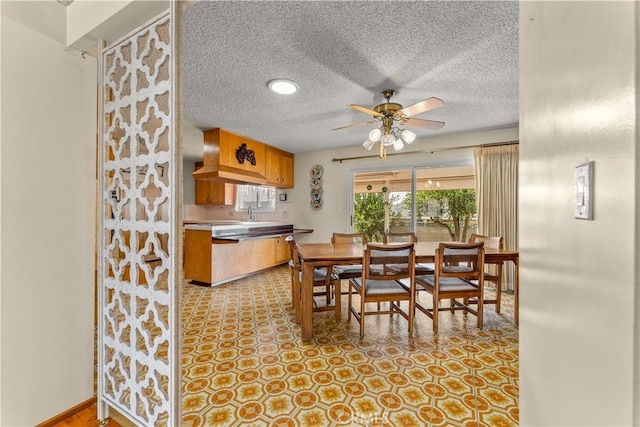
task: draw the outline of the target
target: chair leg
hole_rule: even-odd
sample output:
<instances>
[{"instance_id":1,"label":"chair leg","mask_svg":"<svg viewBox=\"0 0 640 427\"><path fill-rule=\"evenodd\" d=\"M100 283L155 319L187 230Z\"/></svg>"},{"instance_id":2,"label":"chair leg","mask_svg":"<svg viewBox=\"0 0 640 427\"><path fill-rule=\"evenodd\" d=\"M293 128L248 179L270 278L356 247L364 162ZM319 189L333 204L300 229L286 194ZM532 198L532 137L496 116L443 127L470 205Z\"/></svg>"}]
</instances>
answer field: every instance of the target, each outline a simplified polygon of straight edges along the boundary
<instances>
[{"instance_id":1,"label":"chair leg","mask_svg":"<svg viewBox=\"0 0 640 427\"><path fill-rule=\"evenodd\" d=\"M497 270L497 278L498 278L496 286L496 313L500 313L501 307L501 302L502 280L502 264L499 264Z\"/></svg>"},{"instance_id":2,"label":"chair leg","mask_svg":"<svg viewBox=\"0 0 640 427\"><path fill-rule=\"evenodd\" d=\"M350 321L351 317L352 298L352 287L350 281L348 284L348 321Z\"/></svg>"},{"instance_id":3,"label":"chair leg","mask_svg":"<svg viewBox=\"0 0 640 427\"><path fill-rule=\"evenodd\" d=\"M477 327L480 329L484 328L483 327L483 308L484 304L483 301L478 301L478 305L476 314L477 316Z\"/></svg>"},{"instance_id":4,"label":"chair leg","mask_svg":"<svg viewBox=\"0 0 640 427\"><path fill-rule=\"evenodd\" d=\"M360 294L360 320L359 318L360 326L360 338L364 338L364 332L365 312L365 298L362 292Z\"/></svg>"},{"instance_id":5,"label":"chair leg","mask_svg":"<svg viewBox=\"0 0 640 427\"><path fill-rule=\"evenodd\" d=\"M434 334L438 334L438 319L439 305L439 301L434 294L433 301L433 319L432 317L433 324L433 328Z\"/></svg>"},{"instance_id":6,"label":"chair leg","mask_svg":"<svg viewBox=\"0 0 640 427\"><path fill-rule=\"evenodd\" d=\"M300 287L301 285L297 279L292 284L292 304L294 308L296 320L296 323L301 323L301 289Z\"/></svg>"},{"instance_id":7,"label":"chair leg","mask_svg":"<svg viewBox=\"0 0 640 427\"><path fill-rule=\"evenodd\" d=\"M337 322L341 321L341 285L340 280L335 280L334 283L334 296L335 302L334 300L335 310L335 318Z\"/></svg>"},{"instance_id":8,"label":"chair leg","mask_svg":"<svg viewBox=\"0 0 640 427\"><path fill-rule=\"evenodd\" d=\"M291 276L291 292L292 304L292 308L296 309L296 304L295 297L296 293L295 290L295 286L296 286L294 277L292 271Z\"/></svg>"}]
</instances>

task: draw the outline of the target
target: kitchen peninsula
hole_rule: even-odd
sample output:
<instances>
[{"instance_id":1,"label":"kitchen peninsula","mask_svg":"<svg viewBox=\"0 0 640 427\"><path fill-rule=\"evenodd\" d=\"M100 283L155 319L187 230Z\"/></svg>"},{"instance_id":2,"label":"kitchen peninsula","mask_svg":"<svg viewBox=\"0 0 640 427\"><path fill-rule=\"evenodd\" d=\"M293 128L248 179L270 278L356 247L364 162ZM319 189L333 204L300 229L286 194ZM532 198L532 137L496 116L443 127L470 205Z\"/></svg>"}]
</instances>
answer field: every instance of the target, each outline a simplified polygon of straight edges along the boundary
<instances>
[{"instance_id":1,"label":"kitchen peninsula","mask_svg":"<svg viewBox=\"0 0 640 427\"><path fill-rule=\"evenodd\" d=\"M184 264L184 270L185 278L199 284L216 285L249 275L258 271L288 262L290 258L290 250L285 238L295 232L292 224L265 221L259 222L253 221L213 220L209 222L185 223L184 231L185 235Z\"/></svg>"}]
</instances>

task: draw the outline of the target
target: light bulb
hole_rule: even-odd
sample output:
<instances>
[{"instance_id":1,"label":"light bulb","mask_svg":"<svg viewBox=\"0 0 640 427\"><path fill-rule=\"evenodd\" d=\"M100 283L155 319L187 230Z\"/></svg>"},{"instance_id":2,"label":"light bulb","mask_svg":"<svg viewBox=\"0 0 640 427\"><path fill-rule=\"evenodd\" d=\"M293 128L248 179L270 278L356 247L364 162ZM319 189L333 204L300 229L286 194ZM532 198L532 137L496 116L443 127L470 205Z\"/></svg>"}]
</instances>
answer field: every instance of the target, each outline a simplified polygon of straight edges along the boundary
<instances>
[{"instance_id":1,"label":"light bulb","mask_svg":"<svg viewBox=\"0 0 640 427\"><path fill-rule=\"evenodd\" d=\"M394 135L390 134L384 134L381 139L381 143L385 146L389 146L393 145L395 139Z\"/></svg>"},{"instance_id":2,"label":"light bulb","mask_svg":"<svg viewBox=\"0 0 640 427\"><path fill-rule=\"evenodd\" d=\"M394 150L398 151L402 149L404 146L404 145L401 139L395 139L394 143L393 144Z\"/></svg>"},{"instance_id":3,"label":"light bulb","mask_svg":"<svg viewBox=\"0 0 640 427\"><path fill-rule=\"evenodd\" d=\"M369 139L374 142L375 142L379 141L382 135L382 131L381 130L377 128L378 129L373 129L369 134Z\"/></svg>"},{"instance_id":4,"label":"light bulb","mask_svg":"<svg viewBox=\"0 0 640 427\"><path fill-rule=\"evenodd\" d=\"M375 143L376 142L370 139L368 139L364 141L362 145L367 150L371 150Z\"/></svg>"},{"instance_id":5,"label":"light bulb","mask_svg":"<svg viewBox=\"0 0 640 427\"><path fill-rule=\"evenodd\" d=\"M411 131L405 129L400 132L400 137L406 144L410 144L415 140L416 136L416 134Z\"/></svg>"}]
</instances>

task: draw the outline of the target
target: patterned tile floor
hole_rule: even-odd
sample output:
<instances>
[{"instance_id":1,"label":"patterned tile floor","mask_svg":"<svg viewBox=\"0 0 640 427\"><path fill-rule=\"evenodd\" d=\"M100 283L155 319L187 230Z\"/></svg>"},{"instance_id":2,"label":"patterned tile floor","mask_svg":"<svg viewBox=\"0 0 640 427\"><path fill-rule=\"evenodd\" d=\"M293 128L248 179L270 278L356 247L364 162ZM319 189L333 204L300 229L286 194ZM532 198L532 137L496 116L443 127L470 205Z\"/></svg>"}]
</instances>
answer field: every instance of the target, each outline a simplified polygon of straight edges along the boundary
<instances>
[{"instance_id":1,"label":"patterned tile floor","mask_svg":"<svg viewBox=\"0 0 640 427\"><path fill-rule=\"evenodd\" d=\"M300 341L300 327L295 323L290 297L289 267L283 266L231 283L211 288L185 283L183 294L183 426L348 426L518 426L518 330L512 322L512 296L503 296L503 314L497 315L492 305L486 307L484 329L478 330L473 315L442 313L439 336L433 336L431 319L418 312L413 337L408 337L406 320L398 316L368 316L365 330L365 338L360 341L356 319L347 322L346 294L343 298L343 321L336 323L332 312L314 313L314 339L306 344Z\"/></svg>"}]
</instances>

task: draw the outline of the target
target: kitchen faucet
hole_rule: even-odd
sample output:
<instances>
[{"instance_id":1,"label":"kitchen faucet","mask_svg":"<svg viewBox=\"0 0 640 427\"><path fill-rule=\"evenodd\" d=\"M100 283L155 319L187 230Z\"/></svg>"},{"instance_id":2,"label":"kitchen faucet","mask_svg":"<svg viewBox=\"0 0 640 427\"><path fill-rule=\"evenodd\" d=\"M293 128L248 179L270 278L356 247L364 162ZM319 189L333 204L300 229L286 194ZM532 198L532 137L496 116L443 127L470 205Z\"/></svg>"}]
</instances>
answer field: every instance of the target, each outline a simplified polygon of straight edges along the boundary
<instances>
[{"instance_id":1,"label":"kitchen faucet","mask_svg":"<svg viewBox=\"0 0 640 427\"><path fill-rule=\"evenodd\" d=\"M249 220L250 222L254 222L255 221L255 217L253 216L253 212L251 206L249 206L248 209Z\"/></svg>"}]
</instances>

